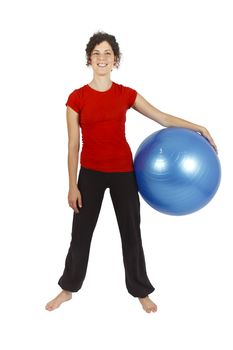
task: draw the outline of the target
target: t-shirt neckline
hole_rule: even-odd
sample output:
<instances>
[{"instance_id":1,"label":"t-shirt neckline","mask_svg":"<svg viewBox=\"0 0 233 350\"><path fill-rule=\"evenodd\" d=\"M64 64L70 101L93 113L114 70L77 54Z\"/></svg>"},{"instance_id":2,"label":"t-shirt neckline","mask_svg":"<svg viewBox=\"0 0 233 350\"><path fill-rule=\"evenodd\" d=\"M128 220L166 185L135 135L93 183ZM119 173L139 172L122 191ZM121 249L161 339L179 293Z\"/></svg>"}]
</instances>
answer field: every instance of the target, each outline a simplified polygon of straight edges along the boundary
<instances>
[{"instance_id":1,"label":"t-shirt neckline","mask_svg":"<svg viewBox=\"0 0 233 350\"><path fill-rule=\"evenodd\" d=\"M114 83L113 81L109 89L103 91L97 90L93 88L88 84L85 85L91 90L97 93L106 93L112 90Z\"/></svg>"}]
</instances>

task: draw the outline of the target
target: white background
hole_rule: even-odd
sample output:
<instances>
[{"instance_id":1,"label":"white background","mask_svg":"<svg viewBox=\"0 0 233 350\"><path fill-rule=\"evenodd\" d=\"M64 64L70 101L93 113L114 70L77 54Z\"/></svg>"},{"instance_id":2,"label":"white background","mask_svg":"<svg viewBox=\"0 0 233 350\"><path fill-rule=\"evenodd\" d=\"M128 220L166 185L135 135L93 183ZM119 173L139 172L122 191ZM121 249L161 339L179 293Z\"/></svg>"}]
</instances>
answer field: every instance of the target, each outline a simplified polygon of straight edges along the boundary
<instances>
[{"instance_id":1,"label":"white background","mask_svg":"<svg viewBox=\"0 0 233 350\"><path fill-rule=\"evenodd\" d=\"M7 349L112 349L212 349L233 350L232 330L233 296L232 275L232 177L231 173L232 153L232 134L229 124L232 118L232 34L232 12L229 1L188 0L134 1L44 1L9 1L1 1L0 13L1 53L0 59L1 107L0 151L1 155L1 221L0 264L1 298L0 302L1 332L1 348ZM87 275L82 288L72 301L51 313L44 310L44 305L60 291L57 281L63 270L65 257L69 245L73 212L67 202L68 183L67 160L67 135L65 113L65 103L70 92L91 80L93 72L85 66L85 48L90 36L99 29L116 36L123 54L121 66L111 77L114 81L134 88L159 109L208 127L218 146L222 170L222 181L216 196L205 208L189 216L175 217L158 213L141 200L142 236L149 278L157 290L150 296L159 305L157 314L145 314L137 299L128 294L125 286L120 237L111 201L107 190L93 239ZM127 115L127 138L134 153L144 138L161 126L130 109Z\"/></svg>"}]
</instances>

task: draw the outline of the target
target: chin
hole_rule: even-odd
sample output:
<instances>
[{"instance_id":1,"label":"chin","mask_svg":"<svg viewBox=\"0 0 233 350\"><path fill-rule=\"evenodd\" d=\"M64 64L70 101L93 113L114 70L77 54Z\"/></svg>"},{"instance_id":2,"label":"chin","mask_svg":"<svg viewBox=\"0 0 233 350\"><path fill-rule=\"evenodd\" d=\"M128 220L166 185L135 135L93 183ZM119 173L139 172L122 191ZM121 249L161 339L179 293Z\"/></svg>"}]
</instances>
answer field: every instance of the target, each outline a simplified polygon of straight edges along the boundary
<instances>
[{"instance_id":1,"label":"chin","mask_svg":"<svg viewBox=\"0 0 233 350\"><path fill-rule=\"evenodd\" d=\"M106 72L96 72L96 75L103 76L107 76L112 72L110 71Z\"/></svg>"}]
</instances>

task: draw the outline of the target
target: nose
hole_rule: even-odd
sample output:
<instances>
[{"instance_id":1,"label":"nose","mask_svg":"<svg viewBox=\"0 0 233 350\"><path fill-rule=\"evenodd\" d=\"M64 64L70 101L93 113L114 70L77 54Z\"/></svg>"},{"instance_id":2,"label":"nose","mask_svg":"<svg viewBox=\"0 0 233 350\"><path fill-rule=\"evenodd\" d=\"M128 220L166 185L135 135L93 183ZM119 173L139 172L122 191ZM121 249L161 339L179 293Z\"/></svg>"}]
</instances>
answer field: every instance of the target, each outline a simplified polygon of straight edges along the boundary
<instances>
[{"instance_id":1,"label":"nose","mask_svg":"<svg viewBox=\"0 0 233 350\"><path fill-rule=\"evenodd\" d=\"M103 54L99 54L98 59L100 60L98 61L102 61L101 62L105 60L105 55Z\"/></svg>"}]
</instances>

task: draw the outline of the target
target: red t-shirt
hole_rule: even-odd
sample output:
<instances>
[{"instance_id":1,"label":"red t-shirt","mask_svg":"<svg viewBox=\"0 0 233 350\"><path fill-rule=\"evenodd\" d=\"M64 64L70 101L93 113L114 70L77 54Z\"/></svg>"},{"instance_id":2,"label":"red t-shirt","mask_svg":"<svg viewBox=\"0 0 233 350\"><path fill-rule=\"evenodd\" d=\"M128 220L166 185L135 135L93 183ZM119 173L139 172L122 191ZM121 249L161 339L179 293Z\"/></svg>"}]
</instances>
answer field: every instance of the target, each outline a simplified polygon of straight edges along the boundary
<instances>
[{"instance_id":1,"label":"red t-shirt","mask_svg":"<svg viewBox=\"0 0 233 350\"><path fill-rule=\"evenodd\" d=\"M132 153L125 136L125 130L126 112L133 105L137 95L135 90L113 82L111 88L103 92L95 90L88 85L82 87L73 91L69 96L66 105L70 107L79 114L79 122L82 132L82 148L80 162L83 167L98 171L109 172L126 172L133 171L133 162Z\"/></svg>"}]
</instances>

